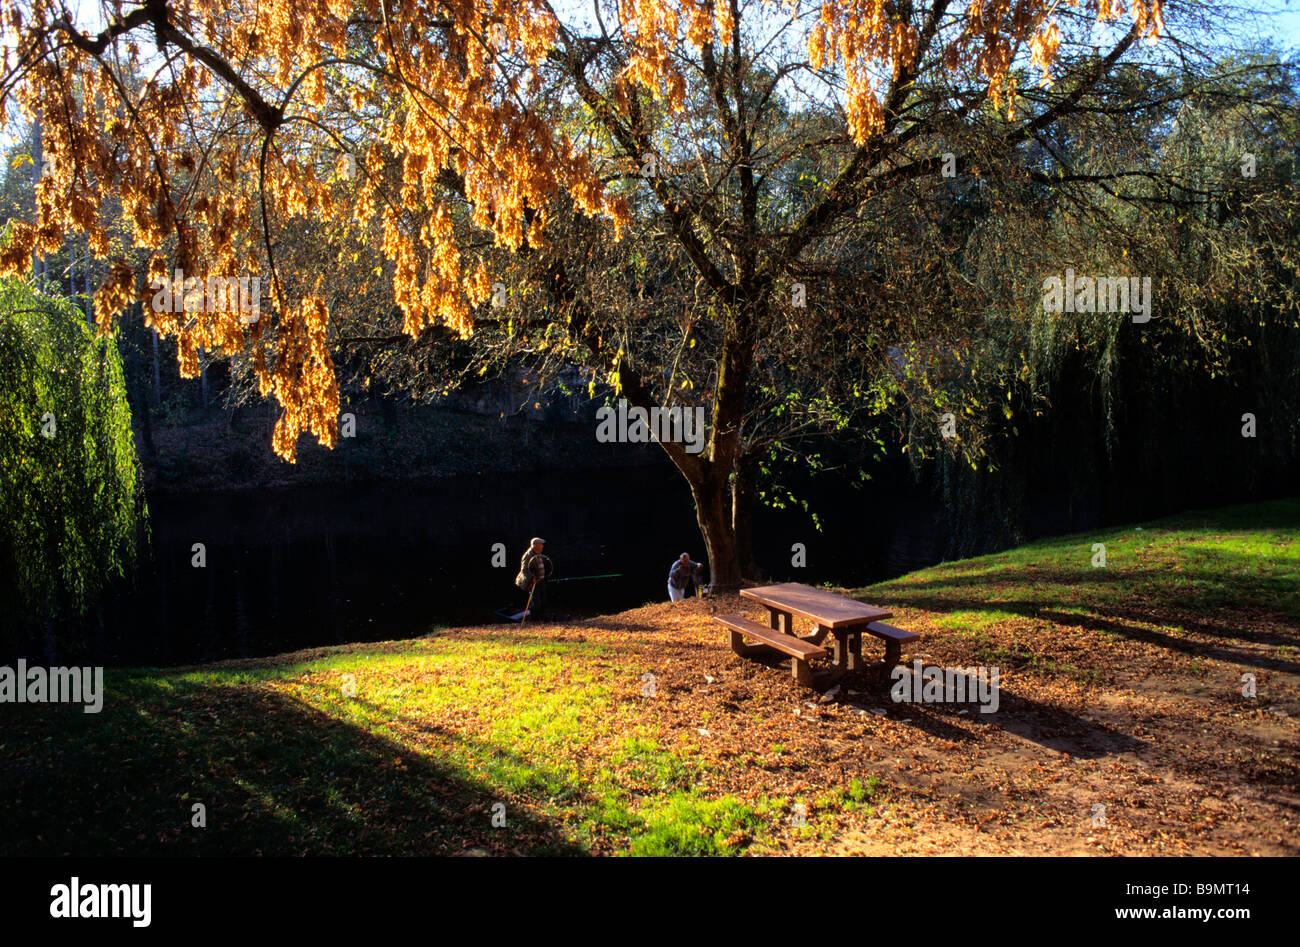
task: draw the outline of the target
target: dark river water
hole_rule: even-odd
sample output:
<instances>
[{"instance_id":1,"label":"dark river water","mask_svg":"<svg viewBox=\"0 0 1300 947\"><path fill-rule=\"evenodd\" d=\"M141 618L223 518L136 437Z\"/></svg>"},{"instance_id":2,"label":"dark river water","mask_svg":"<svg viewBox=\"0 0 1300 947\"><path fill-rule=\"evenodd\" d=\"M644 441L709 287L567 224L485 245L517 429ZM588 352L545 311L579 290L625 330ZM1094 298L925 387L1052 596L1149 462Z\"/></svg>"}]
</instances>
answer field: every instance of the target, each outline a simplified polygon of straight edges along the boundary
<instances>
[{"instance_id":1,"label":"dark river water","mask_svg":"<svg viewBox=\"0 0 1300 947\"><path fill-rule=\"evenodd\" d=\"M668 567L682 550L705 560L688 489L671 466L465 477L417 484L374 484L150 498L152 550L133 582L119 590L84 624L84 639L58 656L112 664L163 666L271 654L312 646L418 636L443 626L496 621L495 610L523 602L512 582L530 536L543 536L556 571L549 592L548 607L557 614L594 615L665 599ZM919 489L905 497L896 489L826 493L816 505L826 526L819 533L804 512L759 510L755 519L756 555L763 572L774 579L861 584L937 561L936 507ZM806 567L791 566L793 543L806 547ZM193 566L195 543L204 544L205 567ZM494 545L504 544L504 566L494 565ZM617 578L581 579L614 572Z\"/></svg>"}]
</instances>

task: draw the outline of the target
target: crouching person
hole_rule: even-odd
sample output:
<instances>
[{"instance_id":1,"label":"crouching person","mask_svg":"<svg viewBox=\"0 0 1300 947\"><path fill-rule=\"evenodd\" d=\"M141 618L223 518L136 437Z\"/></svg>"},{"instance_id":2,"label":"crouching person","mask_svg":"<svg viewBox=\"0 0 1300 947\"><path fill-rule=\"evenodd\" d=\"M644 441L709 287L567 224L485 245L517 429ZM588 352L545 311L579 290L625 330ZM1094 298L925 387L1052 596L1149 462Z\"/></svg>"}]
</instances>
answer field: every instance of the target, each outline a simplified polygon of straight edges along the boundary
<instances>
[{"instance_id":1,"label":"crouching person","mask_svg":"<svg viewBox=\"0 0 1300 947\"><path fill-rule=\"evenodd\" d=\"M668 581L668 590L671 602L676 602L696 594L698 584L702 578L702 564L691 561L688 553L683 552L678 559L671 566Z\"/></svg>"}]
</instances>

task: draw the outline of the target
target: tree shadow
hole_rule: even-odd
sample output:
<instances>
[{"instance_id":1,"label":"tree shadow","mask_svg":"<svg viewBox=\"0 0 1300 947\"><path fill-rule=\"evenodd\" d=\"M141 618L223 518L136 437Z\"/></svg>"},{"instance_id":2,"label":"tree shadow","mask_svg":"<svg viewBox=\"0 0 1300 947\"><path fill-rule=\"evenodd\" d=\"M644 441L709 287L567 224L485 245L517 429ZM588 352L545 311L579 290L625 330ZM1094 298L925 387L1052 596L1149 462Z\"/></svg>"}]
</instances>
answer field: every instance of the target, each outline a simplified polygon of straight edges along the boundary
<instances>
[{"instance_id":1,"label":"tree shadow","mask_svg":"<svg viewBox=\"0 0 1300 947\"><path fill-rule=\"evenodd\" d=\"M933 703L917 701L893 701L892 696L893 680L875 668L850 671L840 681L842 692L855 691L875 707L885 709L888 717L935 737L957 743L975 744L983 739L978 731L955 726L957 720L985 725L994 725L1023 739L1059 753L1082 759L1095 759L1120 753L1136 752L1147 746L1146 742L1058 707L1040 702L998 685L998 710L985 714L977 701ZM870 711L870 706L855 700L854 705Z\"/></svg>"},{"instance_id":2,"label":"tree shadow","mask_svg":"<svg viewBox=\"0 0 1300 947\"><path fill-rule=\"evenodd\" d=\"M154 678L111 689L102 714L83 714L79 706L45 705L6 733L0 748L12 761L0 771L0 791L8 827L0 846L2 855L306 855L310 854L441 855L477 852L496 854L584 854L559 825L513 803L505 790L453 766L258 685L214 685ZM207 827L191 825L195 803L205 806ZM495 804L504 808L505 825L492 826Z\"/></svg>"},{"instance_id":3,"label":"tree shadow","mask_svg":"<svg viewBox=\"0 0 1300 947\"><path fill-rule=\"evenodd\" d=\"M571 627L578 628L588 628L617 633L641 633L654 634L661 638L672 633L665 628L638 622L619 621L617 622L600 618L582 619Z\"/></svg>"},{"instance_id":4,"label":"tree shadow","mask_svg":"<svg viewBox=\"0 0 1300 947\"><path fill-rule=\"evenodd\" d=\"M1260 575L1253 570L1264 558L1216 549L1194 567L1177 572L1182 587L1170 587L1170 573L1162 568L1122 567L1100 569L990 564L955 575L937 575L922 582L908 582L877 591L861 590L868 597L896 601L899 597L924 603L916 606L942 610L952 601L943 593L947 590L975 587L980 589L1034 582L1070 587L1097 586L1100 600L1087 603L1097 608L1112 604L1103 600L1114 588L1159 589L1162 608L1191 628L1205 613L1220 614L1229 620L1234 610L1267 608L1276 609L1292 621L1300 622L1300 593L1289 575ZM1217 626L1202 622L1197 630L1211 630Z\"/></svg>"},{"instance_id":5,"label":"tree shadow","mask_svg":"<svg viewBox=\"0 0 1300 947\"><path fill-rule=\"evenodd\" d=\"M463 732L438 724L426 723L360 697L350 697L349 701L363 707L384 718L387 723L396 723L420 733L435 736L443 741L463 747L473 755L489 749L495 762L506 764L521 772L528 772L528 782L535 782L548 793L555 793L554 786L564 781L564 775L560 769L543 765L535 760L491 742L467 737ZM584 791L582 786L570 785L570 792L562 793L562 797L581 796Z\"/></svg>"},{"instance_id":6,"label":"tree shadow","mask_svg":"<svg viewBox=\"0 0 1300 947\"><path fill-rule=\"evenodd\" d=\"M1125 609L1107 609L1101 603L1091 607L1108 613L1102 616L1085 615L1042 606L1035 602L1015 599L959 598L932 599L927 597L891 594L883 601L892 606L903 606L937 613L972 612L1010 612L1029 618L1041 618L1060 624L1101 631L1197 657L1209 657L1259 668L1291 673L1300 672L1300 663L1252 653L1233 647L1227 642L1216 646L1180 639L1133 623L1151 621L1152 616L1135 614ZM1188 629L1228 640L1236 639L1244 644L1300 647L1300 634L1263 633L1245 629L1233 632L1224 624L1178 618L1179 624Z\"/></svg>"}]
</instances>

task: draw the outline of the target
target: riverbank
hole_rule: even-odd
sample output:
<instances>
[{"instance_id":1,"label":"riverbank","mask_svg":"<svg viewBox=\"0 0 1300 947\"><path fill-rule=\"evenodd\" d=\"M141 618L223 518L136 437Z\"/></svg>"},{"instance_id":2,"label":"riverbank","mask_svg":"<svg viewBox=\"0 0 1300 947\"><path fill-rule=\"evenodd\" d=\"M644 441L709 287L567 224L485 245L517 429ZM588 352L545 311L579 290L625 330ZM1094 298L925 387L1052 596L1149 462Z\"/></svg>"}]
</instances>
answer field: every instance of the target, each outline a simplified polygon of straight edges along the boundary
<instances>
[{"instance_id":1,"label":"riverbank","mask_svg":"<svg viewBox=\"0 0 1300 947\"><path fill-rule=\"evenodd\" d=\"M938 566L849 593L894 610L893 623L923 635L904 659L943 667L997 666L1001 674L998 711L986 714L967 705L893 703L887 683L852 673L829 700L794 684L787 671L732 655L704 600L647 606L568 625L462 627L411 640L352 645L167 671L109 671L102 714L82 714L80 707L10 707L0 739L0 801L7 827L0 854L538 854L1295 854L1300 756L1300 500L1209 511L1042 541L1002 553ZM205 806L206 828L190 824L195 804ZM755 613L738 597L716 607ZM1105 566L1094 566L1097 542L1105 545Z\"/></svg>"},{"instance_id":2,"label":"riverbank","mask_svg":"<svg viewBox=\"0 0 1300 947\"><path fill-rule=\"evenodd\" d=\"M152 430L153 453L140 446L146 489L151 493L181 494L389 481L407 482L476 474L652 466L671 467L664 453L654 444L598 443L593 425L575 421L552 421L520 415L497 418L441 406L387 407L375 402L344 406L343 413L354 416L333 450L319 446L311 435L300 437L296 464L288 464L270 450L275 415L269 406L208 412L171 425L155 425Z\"/></svg>"}]
</instances>

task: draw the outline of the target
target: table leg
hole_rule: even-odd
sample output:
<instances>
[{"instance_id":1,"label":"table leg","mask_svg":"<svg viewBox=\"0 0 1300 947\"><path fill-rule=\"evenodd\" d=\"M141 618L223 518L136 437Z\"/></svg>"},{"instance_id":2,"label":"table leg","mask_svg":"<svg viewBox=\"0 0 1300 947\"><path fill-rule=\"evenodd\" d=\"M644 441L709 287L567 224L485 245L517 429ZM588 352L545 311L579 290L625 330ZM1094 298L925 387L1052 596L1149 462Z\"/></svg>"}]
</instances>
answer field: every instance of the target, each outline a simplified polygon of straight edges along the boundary
<instances>
[{"instance_id":1,"label":"table leg","mask_svg":"<svg viewBox=\"0 0 1300 947\"><path fill-rule=\"evenodd\" d=\"M810 643L820 645L832 630L827 626L819 625L817 631L807 636L799 636L801 639Z\"/></svg>"},{"instance_id":2,"label":"table leg","mask_svg":"<svg viewBox=\"0 0 1300 947\"><path fill-rule=\"evenodd\" d=\"M834 663L837 670L842 674L853 666L851 659L850 632L834 632Z\"/></svg>"},{"instance_id":3,"label":"table leg","mask_svg":"<svg viewBox=\"0 0 1300 947\"><path fill-rule=\"evenodd\" d=\"M849 633L849 644L850 650L849 663L849 667L853 669L858 669L862 667L863 663L861 637L861 632L854 631Z\"/></svg>"},{"instance_id":4,"label":"table leg","mask_svg":"<svg viewBox=\"0 0 1300 947\"><path fill-rule=\"evenodd\" d=\"M797 683L803 686L812 686L813 682L813 675L809 663L805 660L792 656L791 661L792 676Z\"/></svg>"},{"instance_id":5,"label":"table leg","mask_svg":"<svg viewBox=\"0 0 1300 947\"><path fill-rule=\"evenodd\" d=\"M793 634L792 629L792 614L787 612L782 611L771 606L767 606L769 611L770 623L771 628L785 634Z\"/></svg>"},{"instance_id":6,"label":"table leg","mask_svg":"<svg viewBox=\"0 0 1300 947\"><path fill-rule=\"evenodd\" d=\"M730 633L730 647L738 655L746 657L776 653L781 653L765 644L748 644L744 643L742 635L733 629L729 629Z\"/></svg>"}]
</instances>

